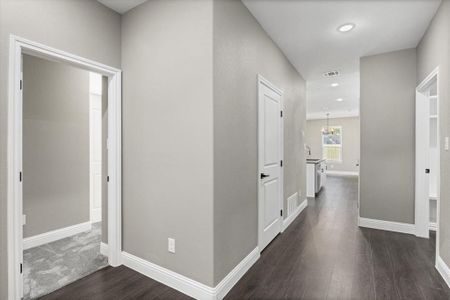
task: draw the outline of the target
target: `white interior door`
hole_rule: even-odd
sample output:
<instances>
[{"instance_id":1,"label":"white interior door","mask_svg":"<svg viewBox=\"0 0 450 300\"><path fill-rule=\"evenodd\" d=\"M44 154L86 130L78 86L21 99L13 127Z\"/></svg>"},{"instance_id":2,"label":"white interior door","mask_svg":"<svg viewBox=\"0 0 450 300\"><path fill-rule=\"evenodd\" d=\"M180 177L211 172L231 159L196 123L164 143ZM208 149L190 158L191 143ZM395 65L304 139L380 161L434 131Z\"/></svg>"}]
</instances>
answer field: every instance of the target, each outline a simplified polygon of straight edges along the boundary
<instances>
[{"instance_id":1,"label":"white interior door","mask_svg":"<svg viewBox=\"0 0 450 300\"><path fill-rule=\"evenodd\" d=\"M283 152L282 147L283 143L282 122L282 92L275 87L262 77L259 77L258 82L259 87L258 104L259 109L258 117L259 139L258 144L259 178L259 191L258 195L259 213L259 250L261 251L281 232L282 226L282 205L283 185L282 158Z\"/></svg>"},{"instance_id":2,"label":"white interior door","mask_svg":"<svg viewBox=\"0 0 450 300\"><path fill-rule=\"evenodd\" d=\"M102 214L101 210L102 200L102 76L98 74L92 73L90 75L90 151L90 210L91 208L90 216L91 222L97 222L101 221Z\"/></svg>"}]
</instances>

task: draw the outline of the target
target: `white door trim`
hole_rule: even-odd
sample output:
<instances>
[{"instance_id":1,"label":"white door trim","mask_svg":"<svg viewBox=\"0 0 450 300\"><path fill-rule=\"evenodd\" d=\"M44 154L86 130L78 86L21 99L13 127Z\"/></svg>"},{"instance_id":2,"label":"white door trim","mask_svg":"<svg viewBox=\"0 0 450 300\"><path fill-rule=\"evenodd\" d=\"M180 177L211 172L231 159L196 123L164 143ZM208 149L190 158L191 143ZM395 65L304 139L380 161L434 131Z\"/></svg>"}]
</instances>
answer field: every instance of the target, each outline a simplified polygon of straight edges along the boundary
<instances>
[{"instance_id":1,"label":"white door trim","mask_svg":"<svg viewBox=\"0 0 450 300\"><path fill-rule=\"evenodd\" d=\"M102 218L102 189L104 174L103 175L102 161L103 132L102 128L103 122L102 104L105 91L102 90L103 86L102 76L96 73L90 72L89 77L89 156L89 174L90 186L89 190L90 196L90 222L93 223L101 222ZM96 177L100 176L100 183L96 182ZM100 119L95 117L100 113ZM99 86L93 88L93 85L98 84ZM96 207L96 199L99 206Z\"/></svg>"},{"instance_id":2,"label":"white door trim","mask_svg":"<svg viewBox=\"0 0 450 300\"><path fill-rule=\"evenodd\" d=\"M8 100L8 107L7 172L7 246L8 268L8 300L20 299L23 293L22 278L20 271L20 265L23 261L22 195L22 184L19 175L22 170L22 92L20 88L22 75L22 53L67 63L91 71L99 73L108 77L108 131L109 141L108 166L109 174L108 197L108 236L109 252L108 261L111 266L117 266L121 264L121 125L121 70L111 67L50 47L11 34L10 41L8 87L9 91Z\"/></svg>"},{"instance_id":3,"label":"white door trim","mask_svg":"<svg viewBox=\"0 0 450 300\"><path fill-rule=\"evenodd\" d=\"M283 104L283 90L279 89L269 81L262 76L263 75L258 74L257 79L257 87L258 91L257 95L258 111L258 173L256 174L257 178L258 200L258 245L259 251L264 250L263 242L262 229L263 219L262 221L263 213L260 203L261 196L262 194L260 180L260 175L262 168L263 162L262 158L260 154L260 146L259 142L261 137L260 138L259 109L259 100L262 94L261 86L264 85L272 90L276 93L280 95L281 111L285 112L284 111ZM284 162L284 115L280 122L280 159ZM279 209L283 211L284 187L284 168L281 168L280 175L280 179L281 183L280 188L280 200ZM280 216L282 225L283 216ZM280 226L280 233L282 230L282 226Z\"/></svg>"},{"instance_id":4,"label":"white door trim","mask_svg":"<svg viewBox=\"0 0 450 300\"><path fill-rule=\"evenodd\" d=\"M418 152L418 146L416 143L416 154L415 187L416 191L415 202L415 216L416 236L428 238L429 226L430 225L429 218L429 201L423 202L423 199L420 199L418 191L418 187L421 183L424 170L419 162L425 158ZM424 97L422 94L432 81L436 79L437 85L437 113L438 117L437 134L437 150L438 148L437 160L440 161L440 135L439 124L440 120L439 101L440 94L439 71L439 67L437 67L417 86L416 91L416 131L420 129L420 125L417 120L419 112L417 108L418 106L417 102L420 97ZM439 256L439 225L440 203L439 199L440 179L440 170L437 174L437 191L438 195L437 204L436 237L436 260Z\"/></svg>"}]
</instances>

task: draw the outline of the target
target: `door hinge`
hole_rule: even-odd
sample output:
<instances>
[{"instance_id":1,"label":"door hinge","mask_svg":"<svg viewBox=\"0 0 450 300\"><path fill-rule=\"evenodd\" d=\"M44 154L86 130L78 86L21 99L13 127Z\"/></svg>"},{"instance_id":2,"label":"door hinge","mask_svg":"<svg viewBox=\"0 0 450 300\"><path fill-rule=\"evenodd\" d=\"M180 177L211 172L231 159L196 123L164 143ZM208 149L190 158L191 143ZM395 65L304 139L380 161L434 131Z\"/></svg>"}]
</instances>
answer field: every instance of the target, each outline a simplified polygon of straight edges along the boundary
<instances>
[{"instance_id":1,"label":"door hinge","mask_svg":"<svg viewBox=\"0 0 450 300\"><path fill-rule=\"evenodd\" d=\"M23 86L23 82L24 81L20 80L20 90L22 90Z\"/></svg>"},{"instance_id":2,"label":"door hinge","mask_svg":"<svg viewBox=\"0 0 450 300\"><path fill-rule=\"evenodd\" d=\"M283 210L280 210L280 216L283 216Z\"/></svg>"},{"instance_id":3,"label":"door hinge","mask_svg":"<svg viewBox=\"0 0 450 300\"><path fill-rule=\"evenodd\" d=\"M283 160L280 161L280 166L283 167Z\"/></svg>"},{"instance_id":4,"label":"door hinge","mask_svg":"<svg viewBox=\"0 0 450 300\"><path fill-rule=\"evenodd\" d=\"M280 111L280 117L283 117L283 111Z\"/></svg>"},{"instance_id":5,"label":"door hinge","mask_svg":"<svg viewBox=\"0 0 450 300\"><path fill-rule=\"evenodd\" d=\"M24 273L23 272L23 265L24 264L20 263L20 274Z\"/></svg>"},{"instance_id":6,"label":"door hinge","mask_svg":"<svg viewBox=\"0 0 450 300\"><path fill-rule=\"evenodd\" d=\"M19 175L19 181L22 182L22 173L20 170Z\"/></svg>"},{"instance_id":7,"label":"door hinge","mask_svg":"<svg viewBox=\"0 0 450 300\"><path fill-rule=\"evenodd\" d=\"M107 177L107 182L109 182L109 174Z\"/></svg>"}]
</instances>

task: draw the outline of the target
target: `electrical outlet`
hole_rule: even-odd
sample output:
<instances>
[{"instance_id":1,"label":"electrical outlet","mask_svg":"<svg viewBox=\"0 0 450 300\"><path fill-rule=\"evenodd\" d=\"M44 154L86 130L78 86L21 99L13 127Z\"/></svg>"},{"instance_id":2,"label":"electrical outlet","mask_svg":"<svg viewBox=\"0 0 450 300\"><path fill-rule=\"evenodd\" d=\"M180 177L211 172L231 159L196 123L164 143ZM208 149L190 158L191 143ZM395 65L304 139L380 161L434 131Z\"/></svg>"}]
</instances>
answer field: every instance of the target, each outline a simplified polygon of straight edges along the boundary
<instances>
[{"instance_id":1,"label":"electrical outlet","mask_svg":"<svg viewBox=\"0 0 450 300\"><path fill-rule=\"evenodd\" d=\"M175 253L175 239L171 238L168 238L168 251L172 253Z\"/></svg>"},{"instance_id":2,"label":"electrical outlet","mask_svg":"<svg viewBox=\"0 0 450 300\"><path fill-rule=\"evenodd\" d=\"M449 137L445 137L444 148L445 151L448 151L449 149Z\"/></svg>"}]
</instances>

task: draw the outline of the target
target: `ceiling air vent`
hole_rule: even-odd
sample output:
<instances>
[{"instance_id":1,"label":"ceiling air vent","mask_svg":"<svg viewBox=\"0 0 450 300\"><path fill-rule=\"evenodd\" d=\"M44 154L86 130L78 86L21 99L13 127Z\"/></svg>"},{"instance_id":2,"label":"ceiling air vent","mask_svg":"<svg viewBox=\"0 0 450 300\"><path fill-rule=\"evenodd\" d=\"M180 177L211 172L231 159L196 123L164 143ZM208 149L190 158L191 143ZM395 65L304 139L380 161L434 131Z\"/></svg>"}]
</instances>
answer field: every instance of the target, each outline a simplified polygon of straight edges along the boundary
<instances>
[{"instance_id":1,"label":"ceiling air vent","mask_svg":"<svg viewBox=\"0 0 450 300\"><path fill-rule=\"evenodd\" d=\"M323 76L327 78L331 77L335 77L340 75L339 71L331 71L323 73Z\"/></svg>"}]
</instances>

